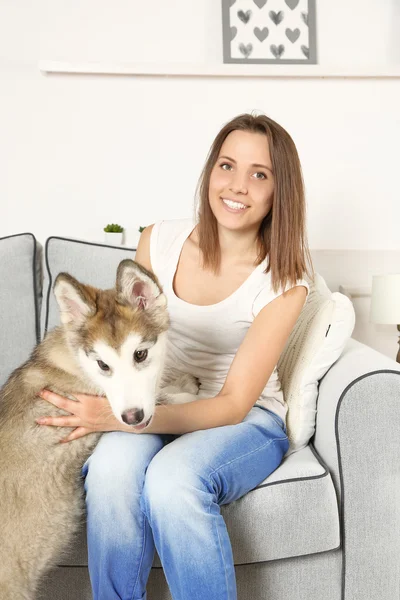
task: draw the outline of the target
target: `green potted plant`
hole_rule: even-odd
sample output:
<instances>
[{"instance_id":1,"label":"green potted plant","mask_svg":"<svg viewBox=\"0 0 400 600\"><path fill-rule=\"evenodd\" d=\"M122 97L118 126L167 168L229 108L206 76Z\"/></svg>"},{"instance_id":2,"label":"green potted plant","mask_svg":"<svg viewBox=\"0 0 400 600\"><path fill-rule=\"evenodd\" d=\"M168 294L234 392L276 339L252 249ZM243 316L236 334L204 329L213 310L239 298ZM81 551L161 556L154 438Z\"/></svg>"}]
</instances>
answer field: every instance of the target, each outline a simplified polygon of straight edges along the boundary
<instances>
[{"instance_id":1,"label":"green potted plant","mask_svg":"<svg viewBox=\"0 0 400 600\"><path fill-rule=\"evenodd\" d=\"M113 245L122 245L122 241L124 228L117 224L109 224L104 228L105 236L105 243Z\"/></svg>"}]
</instances>

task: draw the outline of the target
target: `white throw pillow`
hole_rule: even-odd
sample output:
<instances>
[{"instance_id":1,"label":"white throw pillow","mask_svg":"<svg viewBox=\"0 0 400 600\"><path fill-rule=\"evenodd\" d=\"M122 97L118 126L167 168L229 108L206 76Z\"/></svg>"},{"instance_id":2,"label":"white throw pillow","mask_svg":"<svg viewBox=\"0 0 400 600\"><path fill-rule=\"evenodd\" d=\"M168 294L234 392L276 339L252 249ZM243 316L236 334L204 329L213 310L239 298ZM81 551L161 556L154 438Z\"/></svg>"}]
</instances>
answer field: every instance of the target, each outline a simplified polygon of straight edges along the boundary
<instances>
[{"instance_id":1,"label":"white throw pillow","mask_svg":"<svg viewBox=\"0 0 400 600\"><path fill-rule=\"evenodd\" d=\"M338 292L331 293L322 276L316 273L314 281L310 281L310 290L305 304L278 362L277 366L285 400L289 404L286 423L290 445L285 457L307 445L315 430L317 406L318 386L319 381L340 356L353 331L355 323L355 312L351 300L346 296Z\"/></svg>"}]
</instances>

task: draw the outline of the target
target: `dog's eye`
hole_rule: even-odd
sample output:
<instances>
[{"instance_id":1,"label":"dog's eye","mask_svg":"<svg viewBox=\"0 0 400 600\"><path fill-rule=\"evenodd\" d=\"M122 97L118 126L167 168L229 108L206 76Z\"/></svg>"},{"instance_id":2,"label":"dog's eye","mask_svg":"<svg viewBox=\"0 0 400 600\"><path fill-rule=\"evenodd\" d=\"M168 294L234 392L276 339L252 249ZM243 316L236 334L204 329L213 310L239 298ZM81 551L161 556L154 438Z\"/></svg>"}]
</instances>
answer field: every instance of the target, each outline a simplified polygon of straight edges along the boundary
<instances>
[{"instance_id":1,"label":"dog's eye","mask_svg":"<svg viewBox=\"0 0 400 600\"><path fill-rule=\"evenodd\" d=\"M110 369L110 367L102 361L101 360L97 360L97 363L102 370L105 371L109 371Z\"/></svg>"},{"instance_id":2,"label":"dog's eye","mask_svg":"<svg viewBox=\"0 0 400 600\"><path fill-rule=\"evenodd\" d=\"M148 353L148 350L146 349L142 350L139 350L135 351L134 356L134 360L139 363L139 362L143 362L147 357Z\"/></svg>"}]
</instances>

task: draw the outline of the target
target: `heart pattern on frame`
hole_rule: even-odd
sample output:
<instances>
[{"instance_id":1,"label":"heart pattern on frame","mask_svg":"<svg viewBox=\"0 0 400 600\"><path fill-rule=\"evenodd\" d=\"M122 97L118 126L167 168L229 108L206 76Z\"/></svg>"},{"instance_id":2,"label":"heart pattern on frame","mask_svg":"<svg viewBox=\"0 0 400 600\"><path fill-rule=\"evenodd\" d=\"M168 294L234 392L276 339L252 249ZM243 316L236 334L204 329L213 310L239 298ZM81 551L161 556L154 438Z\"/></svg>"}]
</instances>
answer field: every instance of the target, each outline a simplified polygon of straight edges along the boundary
<instances>
[{"instance_id":1,"label":"heart pattern on frame","mask_svg":"<svg viewBox=\"0 0 400 600\"><path fill-rule=\"evenodd\" d=\"M298 5L300 0L285 0L286 5L292 10L294 10L297 6Z\"/></svg>"},{"instance_id":2,"label":"heart pattern on frame","mask_svg":"<svg viewBox=\"0 0 400 600\"><path fill-rule=\"evenodd\" d=\"M284 45L280 44L279 46L273 45L270 46L270 48L271 52L275 58L281 58L281 57L284 53L285 49Z\"/></svg>"},{"instance_id":3,"label":"heart pattern on frame","mask_svg":"<svg viewBox=\"0 0 400 600\"><path fill-rule=\"evenodd\" d=\"M239 49L246 59L247 58L250 56L250 55L253 49L253 47L251 43L244 45L243 43L239 45Z\"/></svg>"},{"instance_id":4,"label":"heart pattern on frame","mask_svg":"<svg viewBox=\"0 0 400 600\"><path fill-rule=\"evenodd\" d=\"M276 12L274 11L270 11L269 14L270 19L272 20L275 25L279 25L282 21L284 17L284 15L283 11Z\"/></svg>"},{"instance_id":5,"label":"heart pattern on frame","mask_svg":"<svg viewBox=\"0 0 400 600\"><path fill-rule=\"evenodd\" d=\"M249 22L252 13L250 9L245 12L241 10L237 12L237 14L239 18L243 23L247 24Z\"/></svg>"},{"instance_id":6,"label":"heart pattern on frame","mask_svg":"<svg viewBox=\"0 0 400 600\"><path fill-rule=\"evenodd\" d=\"M233 63L255 63L316 64L316 37L315 0L221 0L223 8L222 15L223 19L224 55L224 62Z\"/></svg>"},{"instance_id":7,"label":"heart pattern on frame","mask_svg":"<svg viewBox=\"0 0 400 600\"><path fill-rule=\"evenodd\" d=\"M297 28L293 30L288 28L285 31L285 33L288 39L293 43L295 43L300 36L300 29Z\"/></svg>"},{"instance_id":8,"label":"heart pattern on frame","mask_svg":"<svg viewBox=\"0 0 400 600\"><path fill-rule=\"evenodd\" d=\"M262 29L255 27L254 29L254 33L260 42L262 42L267 38L269 33L269 29L266 27L265 27Z\"/></svg>"},{"instance_id":9,"label":"heart pattern on frame","mask_svg":"<svg viewBox=\"0 0 400 600\"><path fill-rule=\"evenodd\" d=\"M301 49L303 53L306 57L307 58L309 58L309 48L304 45L303 46L302 44Z\"/></svg>"}]
</instances>

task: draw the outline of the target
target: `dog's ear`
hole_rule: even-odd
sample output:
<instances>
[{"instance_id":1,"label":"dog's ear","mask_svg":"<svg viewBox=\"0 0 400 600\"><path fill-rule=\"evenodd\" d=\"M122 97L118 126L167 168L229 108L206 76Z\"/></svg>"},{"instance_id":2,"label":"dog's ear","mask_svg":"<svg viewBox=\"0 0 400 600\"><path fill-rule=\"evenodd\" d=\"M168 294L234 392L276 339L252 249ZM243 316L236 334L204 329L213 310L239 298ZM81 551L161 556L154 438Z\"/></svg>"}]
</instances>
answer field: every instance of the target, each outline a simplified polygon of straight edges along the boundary
<instances>
[{"instance_id":1,"label":"dog's ear","mask_svg":"<svg viewBox=\"0 0 400 600\"><path fill-rule=\"evenodd\" d=\"M73 323L79 325L85 321L89 317L94 315L97 311L95 300L90 294L89 289L85 286L81 284L73 277L66 273L60 273L57 277L54 286L54 293L60 310L61 322L65 324Z\"/></svg>"},{"instance_id":2,"label":"dog's ear","mask_svg":"<svg viewBox=\"0 0 400 600\"><path fill-rule=\"evenodd\" d=\"M126 302L132 306L146 310L158 307L162 307L166 306L166 299L156 277L138 263L130 259L125 259L119 265L117 270L116 285L117 295L122 302Z\"/></svg>"}]
</instances>

